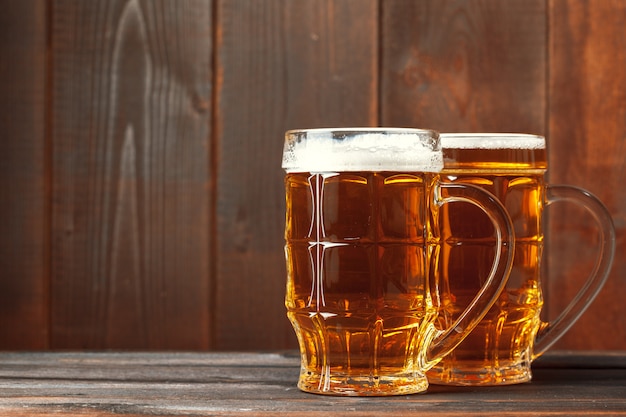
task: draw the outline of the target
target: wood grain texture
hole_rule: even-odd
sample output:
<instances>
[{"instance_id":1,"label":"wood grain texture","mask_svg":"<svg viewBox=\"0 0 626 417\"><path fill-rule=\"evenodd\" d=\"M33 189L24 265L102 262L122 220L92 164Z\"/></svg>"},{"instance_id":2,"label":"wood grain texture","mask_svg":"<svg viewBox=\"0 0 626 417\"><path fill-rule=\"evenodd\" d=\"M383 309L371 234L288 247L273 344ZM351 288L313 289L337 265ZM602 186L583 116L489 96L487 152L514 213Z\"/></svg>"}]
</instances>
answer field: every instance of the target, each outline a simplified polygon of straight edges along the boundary
<instances>
[{"instance_id":1,"label":"wood grain texture","mask_svg":"<svg viewBox=\"0 0 626 417\"><path fill-rule=\"evenodd\" d=\"M48 347L48 305L49 249L48 159L46 134L46 78L47 74L46 45L46 3L34 0L15 2L4 0L0 2L0 52L0 143L0 347L7 349L40 349Z\"/></svg>"},{"instance_id":2,"label":"wood grain texture","mask_svg":"<svg viewBox=\"0 0 626 417\"><path fill-rule=\"evenodd\" d=\"M291 128L376 124L377 64L377 2L372 0L308 1L295 2L280 0L258 2L240 1L218 1L219 36L217 40L217 61L216 138L218 142L217 175L216 311L215 347L221 349L256 349L294 347L297 340L287 320L283 301L286 278L284 255L284 173L280 167L284 131Z\"/></svg>"},{"instance_id":3,"label":"wood grain texture","mask_svg":"<svg viewBox=\"0 0 626 417\"><path fill-rule=\"evenodd\" d=\"M285 274L283 249L284 207L283 173L280 166L284 130L326 126L415 126L450 131L513 131L545 134L548 139L551 182L578 185L596 194L608 207L617 228L617 252L611 277L601 296L557 346L572 349L626 349L625 305L626 247L626 125L626 7L621 0L262 0L23 0L0 0L0 251L0 349L277 349L297 346L283 306ZM546 316L555 316L581 285L593 263L597 240L590 216L561 203L549 208L546 280Z\"/></svg>"},{"instance_id":4,"label":"wood grain texture","mask_svg":"<svg viewBox=\"0 0 626 417\"><path fill-rule=\"evenodd\" d=\"M545 133L546 84L546 9L544 0L484 1L432 0L422 1L390 0L381 2L382 11L381 124L391 126L409 126L435 129L443 132L466 131L525 132L539 134Z\"/></svg>"},{"instance_id":5,"label":"wood grain texture","mask_svg":"<svg viewBox=\"0 0 626 417\"><path fill-rule=\"evenodd\" d=\"M534 380L530 383L496 387L458 387L432 386L423 394L388 397L340 397L307 394L296 389L300 357L296 352L278 353L139 353L0 353L0 389L0 416L33 416L52 415L75 416L93 415L156 416L174 415L206 416L235 415L294 416L365 416L487 416L556 416L625 415L626 359L623 352L586 355L558 354L542 358L541 366L534 369Z\"/></svg>"},{"instance_id":6,"label":"wood grain texture","mask_svg":"<svg viewBox=\"0 0 626 417\"><path fill-rule=\"evenodd\" d=\"M571 184L587 189L603 201L612 215L617 235L616 257L608 282L599 297L557 346L581 349L623 349L626 345L626 305L623 301L626 297L626 193L626 93L626 40L623 29L626 25L626 4L618 0L595 1L551 0L550 5L550 59L549 156L551 182ZM596 227L591 216L570 205L562 204L550 207L549 252L549 311L553 317L578 290L591 271L597 252Z\"/></svg>"},{"instance_id":7,"label":"wood grain texture","mask_svg":"<svg viewBox=\"0 0 626 417\"><path fill-rule=\"evenodd\" d=\"M211 214L210 164L211 82L211 4L201 0L169 1L93 1L62 0L53 2L52 19L54 30L51 52L54 58L51 105L53 154L52 287L51 348L128 348L203 349L209 347L209 301Z\"/></svg>"}]
</instances>

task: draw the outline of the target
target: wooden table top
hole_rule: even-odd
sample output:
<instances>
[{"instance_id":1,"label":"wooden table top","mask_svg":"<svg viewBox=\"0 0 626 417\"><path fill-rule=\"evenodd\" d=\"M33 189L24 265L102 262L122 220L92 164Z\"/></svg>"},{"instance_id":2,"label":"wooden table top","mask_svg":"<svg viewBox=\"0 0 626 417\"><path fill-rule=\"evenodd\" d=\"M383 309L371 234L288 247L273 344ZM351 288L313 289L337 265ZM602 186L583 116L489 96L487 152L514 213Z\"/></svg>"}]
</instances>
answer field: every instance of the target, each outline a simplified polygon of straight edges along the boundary
<instances>
[{"instance_id":1,"label":"wooden table top","mask_svg":"<svg viewBox=\"0 0 626 417\"><path fill-rule=\"evenodd\" d=\"M539 359L534 365L533 382L512 386L475 388L431 386L427 393L393 397L338 397L314 395L301 392L295 387L299 368L299 358L296 352L266 353L189 353L41 352L0 353L0 416L23 416L61 415L66 416L102 415L151 416L294 415L299 416L419 416L487 415L491 416L546 415L626 415L626 352L553 352Z\"/></svg>"}]
</instances>

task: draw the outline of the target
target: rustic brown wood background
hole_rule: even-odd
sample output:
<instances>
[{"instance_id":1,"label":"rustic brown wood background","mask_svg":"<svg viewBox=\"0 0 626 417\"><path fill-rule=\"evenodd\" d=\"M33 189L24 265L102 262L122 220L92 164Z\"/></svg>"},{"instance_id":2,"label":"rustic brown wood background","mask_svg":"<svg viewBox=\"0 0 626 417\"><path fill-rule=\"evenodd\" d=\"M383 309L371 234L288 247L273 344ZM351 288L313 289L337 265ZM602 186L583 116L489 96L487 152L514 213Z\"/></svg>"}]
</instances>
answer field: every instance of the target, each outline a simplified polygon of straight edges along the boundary
<instances>
[{"instance_id":1,"label":"rustic brown wood background","mask_svg":"<svg viewBox=\"0 0 626 417\"><path fill-rule=\"evenodd\" d=\"M571 349L626 349L626 2L619 0L263 0L0 0L0 349L124 349L255 350L292 348L297 346L284 309L282 134L288 128L330 126L414 126L449 131L509 131L542 134L548 137L551 182L583 186L605 202L617 227L617 254L609 282L600 297L558 346ZM547 317L554 316L581 284L592 265L596 237L590 217L568 206L550 207L546 291Z\"/></svg>"}]
</instances>

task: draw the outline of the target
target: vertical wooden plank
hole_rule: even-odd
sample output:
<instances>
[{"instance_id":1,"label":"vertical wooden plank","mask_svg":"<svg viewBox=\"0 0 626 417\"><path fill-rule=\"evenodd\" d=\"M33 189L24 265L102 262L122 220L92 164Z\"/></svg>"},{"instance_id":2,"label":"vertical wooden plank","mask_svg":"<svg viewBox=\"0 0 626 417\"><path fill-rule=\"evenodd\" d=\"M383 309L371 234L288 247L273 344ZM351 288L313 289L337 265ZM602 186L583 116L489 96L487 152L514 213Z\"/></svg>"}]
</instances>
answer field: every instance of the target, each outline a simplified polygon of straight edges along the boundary
<instances>
[{"instance_id":1,"label":"vertical wooden plank","mask_svg":"<svg viewBox=\"0 0 626 417\"><path fill-rule=\"evenodd\" d=\"M47 2L32 0L18 2L2 0L0 4L0 57L0 184L0 349L40 349L48 347L48 262L49 224L47 192L45 107L46 99L46 52Z\"/></svg>"},{"instance_id":2,"label":"vertical wooden plank","mask_svg":"<svg viewBox=\"0 0 626 417\"><path fill-rule=\"evenodd\" d=\"M608 282L599 297L556 347L570 349L626 349L626 305L623 301L626 297L626 213L626 118L626 37L623 32L626 25L626 3L619 0L550 0L549 18L550 22L550 71L549 88L550 178L553 183L567 183L585 188L598 196L606 205L613 217L617 234L616 258ZM578 290L591 270L597 251L595 226L591 217L570 205L560 204L550 208L549 251L549 266L551 315L558 313Z\"/></svg>"},{"instance_id":3,"label":"vertical wooden plank","mask_svg":"<svg viewBox=\"0 0 626 417\"><path fill-rule=\"evenodd\" d=\"M511 1L489 0L427 0L423 1L387 0L382 2L382 28L381 121L383 125L423 127L447 132L462 131L493 131L545 133L546 33L545 0L515 0Z\"/></svg>"},{"instance_id":4,"label":"vertical wooden plank","mask_svg":"<svg viewBox=\"0 0 626 417\"><path fill-rule=\"evenodd\" d=\"M216 347L220 349L262 349L296 347L296 338L287 320L284 304L285 279L284 242L284 199L283 172L280 166L284 131L291 128L377 124L377 2L373 0L300 1L276 0L259 1L221 0L218 6L217 73L216 137L218 141L217 218Z\"/></svg>"},{"instance_id":5,"label":"vertical wooden plank","mask_svg":"<svg viewBox=\"0 0 626 417\"><path fill-rule=\"evenodd\" d=\"M206 0L102 0L98 1L58 0L53 3L53 58L52 136L53 142L52 297L52 348L116 348L203 349L209 346L209 299L211 215L210 162L212 5Z\"/></svg>"}]
</instances>

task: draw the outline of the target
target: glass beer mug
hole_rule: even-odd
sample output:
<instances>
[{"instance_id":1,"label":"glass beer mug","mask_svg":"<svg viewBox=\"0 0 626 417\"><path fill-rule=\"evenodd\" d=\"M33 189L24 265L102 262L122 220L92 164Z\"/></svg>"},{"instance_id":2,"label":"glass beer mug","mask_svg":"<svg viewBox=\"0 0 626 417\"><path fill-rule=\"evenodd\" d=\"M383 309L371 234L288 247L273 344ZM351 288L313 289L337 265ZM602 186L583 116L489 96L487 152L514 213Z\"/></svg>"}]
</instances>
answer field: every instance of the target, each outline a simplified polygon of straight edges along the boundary
<instances>
[{"instance_id":1,"label":"glass beer mug","mask_svg":"<svg viewBox=\"0 0 626 417\"><path fill-rule=\"evenodd\" d=\"M441 174L442 180L458 184L473 184L489 191L501 201L508 211L515 229L515 252L512 270L505 290L489 312L467 338L429 372L428 377L431 383L457 385L494 385L519 383L531 380L531 361L542 354L571 327L598 293L607 278L615 251L615 233L610 215L601 202L584 190L566 185L548 185L544 177L547 167L545 140L542 136L522 134L440 134L444 157L444 169ZM539 318L543 303L540 270L543 246L542 220L544 208L558 201L573 202L582 206L592 214L598 224L600 233L600 249L595 268L578 294L554 321L546 323ZM496 244L490 220L467 204L456 204L443 206L441 215L442 245L440 272L442 297L441 320L443 324L454 321L472 297L472 292L479 287L485 269L490 268L492 253Z\"/></svg>"},{"instance_id":2,"label":"glass beer mug","mask_svg":"<svg viewBox=\"0 0 626 417\"><path fill-rule=\"evenodd\" d=\"M514 240L510 220L501 204L490 194L472 185L442 184L438 177L443 164L438 134L430 130L373 128L295 130L286 133L282 165L286 172L286 209L285 250L287 266L286 307L300 346L301 366L298 387L305 392L340 395L390 395L416 393L428 389L425 371L463 339L486 312L502 290L511 265ZM484 211L497 232L497 246L481 287L456 320L444 329L436 326L439 304L437 279L440 251L438 212L441 206L458 201L469 202Z\"/></svg>"}]
</instances>

